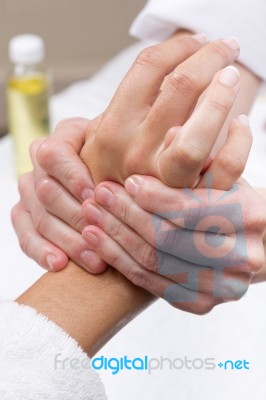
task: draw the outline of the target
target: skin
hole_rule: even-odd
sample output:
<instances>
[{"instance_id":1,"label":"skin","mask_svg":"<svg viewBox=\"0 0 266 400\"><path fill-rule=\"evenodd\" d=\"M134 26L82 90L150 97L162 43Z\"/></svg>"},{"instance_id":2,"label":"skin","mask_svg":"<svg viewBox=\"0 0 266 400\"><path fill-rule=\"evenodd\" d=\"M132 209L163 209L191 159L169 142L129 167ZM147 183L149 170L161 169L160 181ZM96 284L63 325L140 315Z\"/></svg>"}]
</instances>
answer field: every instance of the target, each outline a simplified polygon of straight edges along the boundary
<instances>
[{"instance_id":1,"label":"skin","mask_svg":"<svg viewBox=\"0 0 266 400\"><path fill-rule=\"evenodd\" d=\"M38 281L16 300L20 304L27 305L34 308L40 313L47 316L51 320L66 331L70 336L76 340L86 353L91 357L118 331L152 303L155 299L152 295L143 290L133 285L119 273L113 269L107 269L103 274L96 276L89 274L75 264L70 262L64 270L56 274L48 273L41 277Z\"/></svg>"},{"instance_id":2,"label":"skin","mask_svg":"<svg viewBox=\"0 0 266 400\"><path fill-rule=\"evenodd\" d=\"M72 262L66 270L55 275L48 273L17 301L23 304L31 305L61 326L82 344L83 348L91 354L100 346L116 331L152 301L153 297L137 288L130 283L117 272L109 269L98 277L92 276L79 269ZM155 150L151 159L151 164L155 175L168 183L176 184L178 176L167 176L173 161L172 155L177 151L184 150L182 146L183 140L179 141L176 137L171 137L172 142L163 148L161 153L156 152L160 137L162 145L165 145L165 137L159 131L153 146ZM232 104L237 91L238 81L230 90L230 96L225 95L226 101L225 107L217 107L217 102L203 102L202 111L204 120L205 112L213 111L217 114L218 124L214 120L215 132L211 139L211 145L215 143ZM33 214L38 215L38 205L34 213L26 204L27 199L25 203L21 202L13 211L13 221L15 226L24 226L24 230L28 228L28 240L37 230L32 223ZM41 145L36 160L48 173L55 165L55 159L47 156L50 146L55 147L51 140L48 147L47 141ZM181 172L180 181L185 182L185 178L189 177L189 183L194 184L206 161L208 154L204 153L193 165L192 172L193 180L187 170ZM67 189L72 185L71 193L75 191L77 198L84 198L84 189L92 189L93 185L86 180L86 187L73 179L69 180L69 176L65 173L64 177ZM237 51L228 50L228 46L222 43L221 47L226 60L222 59L217 64L215 68L219 69L236 57ZM101 179L101 164L98 171L90 156L87 143L82 156L94 175ZM123 172L120 176L124 179L132 173L132 163L126 164L126 153L125 159L121 159L121 168L117 169ZM105 126L100 118L87 126L87 133L95 130L101 120L101 128ZM182 135L193 135L193 123L185 125ZM77 156L77 150L83 145L82 138L73 150L67 141L68 151ZM211 97L215 93L214 88L218 85L219 75L214 78L213 89L209 91ZM209 310L211 305L207 303L207 308L202 307L194 312L203 313ZM159 168L154 160L158 159L159 155L165 155ZM37 227L46 229L45 220L41 220ZM28 241L25 241L24 248L26 252L30 253ZM93 332L92 337L87 340L87 333L90 328ZM110 111L119 109L115 100ZM73 133L73 125L77 127L81 121L75 121L70 127ZM171 86L166 86L164 94L169 90L171 93ZM148 142L144 140L144 149L147 150ZM183 116L188 115L189 109L189 104ZM142 172L148 171L149 166L145 164L145 168ZM42 182L47 190L47 179ZM116 298L120 299L110 303L110 299ZM247 128L243 126L240 130L246 132ZM169 117L169 124L173 123L172 117ZM210 104L214 106L214 110L209 109ZM65 237L65 245L70 242ZM20 184L20 190L23 191L23 184ZM111 310L106 304L112 304ZM22 231L17 232L21 238ZM106 323L105 314L109 316ZM153 117L150 122L153 128ZM134 66L139 68L139 62ZM100 145L97 152L103 143L100 140ZM56 275L56 291L54 277L55 277ZM119 114L113 118L117 120ZM46 243L48 249L49 238ZM78 176L75 169L75 178ZM205 86L210 83L206 81ZM63 128L67 130L64 123ZM125 103L121 99L121 104ZM108 178L110 169L108 168ZM84 323L84 319L89 322ZM201 87L200 91L205 90ZM167 125L163 128L168 129ZM139 296L140 292L144 295ZM106 298L103 293L107 294Z\"/></svg>"},{"instance_id":3,"label":"skin","mask_svg":"<svg viewBox=\"0 0 266 400\"><path fill-rule=\"evenodd\" d=\"M45 268L50 270L57 271L65 267L69 257L84 268L90 271L90 263L81 256L89 249L80 234L86 223L81 214L81 202L93 194L93 183L89 171L80 160L79 155L85 140L85 131L89 122L79 119L73 119L60 123L53 135L46 142L39 141L34 143L31 149L34 171L25 175L20 179L19 186L21 200L13 210L13 220L23 251ZM250 71L238 64L237 66L241 74L241 84L238 96L223 127L220 141L224 141L229 123L232 118L250 109L260 82ZM58 207L54 207L55 198L61 198L61 209L64 215L69 211L72 215L71 220L57 219ZM32 223L25 224L23 213L25 209L31 216ZM234 156L234 149L226 149L232 163ZM98 259L98 272L104 269L104 264ZM75 249L70 245L71 237L77 244ZM225 176L222 171L222 176L216 176L220 183ZM220 173L218 167L214 174ZM24 225L19 223L20 219L24 221ZM35 159L38 153L38 160Z\"/></svg>"},{"instance_id":4,"label":"skin","mask_svg":"<svg viewBox=\"0 0 266 400\"><path fill-rule=\"evenodd\" d=\"M186 311L199 313L219 303L241 298L248 288L252 275L260 271L265 259L262 237L265 227L265 218L266 208L263 200L242 178L225 198L224 192L212 189L210 192L200 188L190 192L177 189L170 189L154 178L142 176L134 176L134 180L139 186L137 194L130 178L126 181L126 189L112 182L106 182L96 186L94 199L84 203L84 211L91 225L84 229L83 235L97 254L137 285L168 300L172 305ZM205 217L210 218L214 213L209 208L219 209L217 216L203 228L202 222L197 230L198 225ZM222 245L216 233L209 229L216 224L224 234ZM251 203L257 203L259 211L254 219L250 214L249 207ZM160 216L165 216L167 212L173 217L170 221L164 220L162 229L162 222ZM175 290L176 299L167 297L169 290ZM233 248L234 258L226 258L222 260L223 255L229 254ZM219 282L219 290L213 288L214 278ZM206 241L206 233L212 244L209 248ZM235 206L241 206L241 214L237 214ZM178 301L180 297L186 299L185 303ZM194 298L198 292L196 305ZM188 226L196 226L193 230ZM197 248L193 250L193 242ZM232 286L233 280L236 285ZM161 196L156 195L160 192Z\"/></svg>"}]
</instances>

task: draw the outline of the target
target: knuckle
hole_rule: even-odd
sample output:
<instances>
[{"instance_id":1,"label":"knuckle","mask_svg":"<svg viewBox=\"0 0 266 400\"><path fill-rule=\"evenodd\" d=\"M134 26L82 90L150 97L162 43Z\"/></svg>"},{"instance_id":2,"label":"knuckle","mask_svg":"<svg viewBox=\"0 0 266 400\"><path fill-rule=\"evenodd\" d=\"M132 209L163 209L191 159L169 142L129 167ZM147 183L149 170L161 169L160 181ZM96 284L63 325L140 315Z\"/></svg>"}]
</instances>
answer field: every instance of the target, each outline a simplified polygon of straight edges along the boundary
<instances>
[{"instance_id":1,"label":"knuckle","mask_svg":"<svg viewBox=\"0 0 266 400\"><path fill-rule=\"evenodd\" d=\"M169 83L174 89L176 91L183 93L187 95L191 95L198 92L200 89L198 80L193 76L193 74L186 71L183 71L181 68L177 69L169 75Z\"/></svg>"},{"instance_id":2,"label":"knuckle","mask_svg":"<svg viewBox=\"0 0 266 400\"><path fill-rule=\"evenodd\" d=\"M201 165L202 161L201 156L198 151L197 151L191 147L189 147L186 145L179 145L176 149L173 154L174 159L183 167L181 168L188 171L192 171L196 169Z\"/></svg>"},{"instance_id":3,"label":"knuckle","mask_svg":"<svg viewBox=\"0 0 266 400\"><path fill-rule=\"evenodd\" d=\"M231 107L231 103L229 100L225 99L220 99L210 98L206 100L208 107L217 111L221 114L227 114L229 111Z\"/></svg>"},{"instance_id":4,"label":"knuckle","mask_svg":"<svg viewBox=\"0 0 266 400\"><path fill-rule=\"evenodd\" d=\"M86 219L83 216L81 212L77 212L79 213L76 213L72 216L71 217L69 223L72 228L79 232L83 232L82 231L87 225Z\"/></svg>"},{"instance_id":5,"label":"knuckle","mask_svg":"<svg viewBox=\"0 0 266 400\"><path fill-rule=\"evenodd\" d=\"M19 238L19 245L21 249L26 255L31 256L30 251L31 233L28 231L24 231L22 235Z\"/></svg>"},{"instance_id":6,"label":"knuckle","mask_svg":"<svg viewBox=\"0 0 266 400\"><path fill-rule=\"evenodd\" d=\"M35 191L38 199L42 204L49 205L54 201L54 196L52 196L52 194L54 187L52 180L48 177L45 177L47 178L41 180L41 181L36 183Z\"/></svg>"},{"instance_id":7,"label":"knuckle","mask_svg":"<svg viewBox=\"0 0 266 400\"><path fill-rule=\"evenodd\" d=\"M236 158L233 154L227 153L229 154L224 154L222 158L218 158L219 169L226 172L229 175L237 179L241 176L245 168L245 163L242 159Z\"/></svg>"},{"instance_id":8,"label":"knuckle","mask_svg":"<svg viewBox=\"0 0 266 400\"><path fill-rule=\"evenodd\" d=\"M53 141L52 141L48 138L41 144L37 150L36 155L36 159L40 166L45 169L49 169L56 163L58 151L60 151L58 147L54 145Z\"/></svg>"},{"instance_id":9,"label":"knuckle","mask_svg":"<svg viewBox=\"0 0 266 400\"><path fill-rule=\"evenodd\" d=\"M47 217L46 212L40 210L36 215L34 219L34 224L36 231L42 234L46 231L47 223Z\"/></svg>"},{"instance_id":10,"label":"knuckle","mask_svg":"<svg viewBox=\"0 0 266 400\"><path fill-rule=\"evenodd\" d=\"M128 278L135 286L145 288L147 287L147 276L146 271L140 268L134 268L128 272Z\"/></svg>"},{"instance_id":11,"label":"knuckle","mask_svg":"<svg viewBox=\"0 0 266 400\"><path fill-rule=\"evenodd\" d=\"M107 249L104 253L105 253L106 257L103 257L106 262L111 266L118 269L118 271L121 264L123 261L121 253L117 251L112 251L107 254L106 253ZM104 241L102 245L103 247L104 245Z\"/></svg>"},{"instance_id":12,"label":"knuckle","mask_svg":"<svg viewBox=\"0 0 266 400\"><path fill-rule=\"evenodd\" d=\"M129 224L130 222L130 218L131 208L129 203L127 199L122 199L124 198L120 197L121 201L120 200L119 215L119 219L123 221L125 224Z\"/></svg>"},{"instance_id":13,"label":"knuckle","mask_svg":"<svg viewBox=\"0 0 266 400\"><path fill-rule=\"evenodd\" d=\"M147 269L151 271L157 271L157 259L156 250L148 243L146 243L142 246L141 251L141 265Z\"/></svg>"},{"instance_id":14,"label":"knuckle","mask_svg":"<svg viewBox=\"0 0 266 400\"><path fill-rule=\"evenodd\" d=\"M218 57L225 61L229 58L229 49L225 45L220 42L216 41L218 42L212 42L208 44L208 50L209 50Z\"/></svg>"},{"instance_id":15,"label":"knuckle","mask_svg":"<svg viewBox=\"0 0 266 400\"><path fill-rule=\"evenodd\" d=\"M157 229L155 233L155 239L154 237L156 248L166 252L174 251L175 247L176 239L176 230L171 229L167 229L161 230L163 229Z\"/></svg>"},{"instance_id":16,"label":"knuckle","mask_svg":"<svg viewBox=\"0 0 266 400\"><path fill-rule=\"evenodd\" d=\"M159 50L157 46L151 46L141 51L141 52L136 59L135 64L138 66L150 67L150 66L154 67L161 66L163 62L162 59L163 59L162 54Z\"/></svg>"},{"instance_id":17,"label":"knuckle","mask_svg":"<svg viewBox=\"0 0 266 400\"><path fill-rule=\"evenodd\" d=\"M123 225L118 221L116 222L115 222L111 225L109 234L113 239L117 240L121 239L122 236L123 238L123 233L124 229Z\"/></svg>"}]
</instances>

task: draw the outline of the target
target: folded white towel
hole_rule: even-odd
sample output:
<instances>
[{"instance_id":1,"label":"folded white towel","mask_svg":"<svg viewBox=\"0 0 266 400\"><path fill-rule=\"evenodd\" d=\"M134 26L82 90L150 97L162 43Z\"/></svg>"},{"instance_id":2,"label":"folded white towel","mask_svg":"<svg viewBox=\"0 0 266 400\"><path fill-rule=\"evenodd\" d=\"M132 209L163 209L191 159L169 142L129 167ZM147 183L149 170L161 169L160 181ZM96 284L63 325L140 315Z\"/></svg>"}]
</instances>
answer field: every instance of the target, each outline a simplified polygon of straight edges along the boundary
<instances>
[{"instance_id":1,"label":"folded white towel","mask_svg":"<svg viewBox=\"0 0 266 400\"><path fill-rule=\"evenodd\" d=\"M1 301L0 307L0 400L42 400L46 399L67 400L107 400L104 387L99 378L98 374L91 367L90 360L75 340L54 323L48 320L45 316L38 314L36 310L26 306L22 306L17 303L9 301Z\"/></svg>"}]
</instances>

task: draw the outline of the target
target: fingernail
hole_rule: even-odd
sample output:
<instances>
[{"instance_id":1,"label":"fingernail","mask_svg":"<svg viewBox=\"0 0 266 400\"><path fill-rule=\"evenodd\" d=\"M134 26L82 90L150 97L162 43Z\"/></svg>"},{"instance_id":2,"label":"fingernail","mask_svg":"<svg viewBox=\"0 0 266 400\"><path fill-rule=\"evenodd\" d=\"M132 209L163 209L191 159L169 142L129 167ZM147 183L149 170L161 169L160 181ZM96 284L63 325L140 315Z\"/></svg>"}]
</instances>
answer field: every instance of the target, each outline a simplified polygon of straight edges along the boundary
<instances>
[{"instance_id":1,"label":"fingernail","mask_svg":"<svg viewBox=\"0 0 266 400\"><path fill-rule=\"evenodd\" d=\"M203 33L198 33L200 34L196 34L192 36L192 38L201 44L207 44L209 40L207 35Z\"/></svg>"},{"instance_id":2,"label":"fingernail","mask_svg":"<svg viewBox=\"0 0 266 400\"><path fill-rule=\"evenodd\" d=\"M54 270L56 261L57 261L57 257L54 254L50 253L48 254L46 259L49 267L49 270L52 271Z\"/></svg>"},{"instance_id":3,"label":"fingernail","mask_svg":"<svg viewBox=\"0 0 266 400\"><path fill-rule=\"evenodd\" d=\"M135 177L131 177L127 179L126 179L125 183L125 187L127 191L132 197L136 197L139 189L140 179L140 178Z\"/></svg>"},{"instance_id":4,"label":"fingernail","mask_svg":"<svg viewBox=\"0 0 266 400\"><path fill-rule=\"evenodd\" d=\"M96 201L103 205L107 207L111 207L112 203L113 203L114 197L113 193L108 189L104 187L99 187L101 188L97 188L95 194Z\"/></svg>"},{"instance_id":5,"label":"fingernail","mask_svg":"<svg viewBox=\"0 0 266 400\"><path fill-rule=\"evenodd\" d=\"M228 87L233 87L239 82L239 78L240 76L239 72L236 68L232 66L228 66L221 71L219 78L220 83Z\"/></svg>"},{"instance_id":6,"label":"fingernail","mask_svg":"<svg viewBox=\"0 0 266 400\"><path fill-rule=\"evenodd\" d=\"M238 116L237 120L242 124L245 126L250 127L249 118L245 115L242 115Z\"/></svg>"},{"instance_id":7,"label":"fingernail","mask_svg":"<svg viewBox=\"0 0 266 400\"><path fill-rule=\"evenodd\" d=\"M84 210L87 218L89 219L91 223L98 224L100 221L102 217L102 213L98 208L93 205L89 203L90 204L86 204L84 208L85 208Z\"/></svg>"},{"instance_id":8,"label":"fingernail","mask_svg":"<svg viewBox=\"0 0 266 400\"><path fill-rule=\"evenodd\" d=\"M82 191L81 196L83 201L84 199L84 201L88 199L93 198L94 192L94 190L89 188L86 188Z\"/></svg>"},{"instance_id":9,"label":"fingernail","mask_svg":"<svg viewBox=\"0 0 266 400\"><path fill-rule=\"evenodd\" d=\"M83 261L86 266L86 269L90 272L96 272L99 262L99 258L95 252L88 250L84 251L83 251L80 256L81 260Z\"/></svg>"},{"instance_id":10,"label":"fingernail","mask_svg":"<svg viewBox=\"0 0 266 400\"><path fill-rule=\"evenodd\" d=\"M229 36L231 37L228 37L224 39L223 40L223 41L227 46L236 51L237 50L239 51L240 50L240 46L239 42L237 38L233 36Z\"/></svg>"},{"instance_id":11,"label":"fingernail","mask_svg":"<svg viewBox=\"0 0 266 400\"><path fill-rule=\"evenodd\" d=\"M97 248L99 244L99 240L97 236L91 232L90 231L86 231L86 228L85 228L82 234L87 243L93 248Z\"/></svg>"}]
</instances>

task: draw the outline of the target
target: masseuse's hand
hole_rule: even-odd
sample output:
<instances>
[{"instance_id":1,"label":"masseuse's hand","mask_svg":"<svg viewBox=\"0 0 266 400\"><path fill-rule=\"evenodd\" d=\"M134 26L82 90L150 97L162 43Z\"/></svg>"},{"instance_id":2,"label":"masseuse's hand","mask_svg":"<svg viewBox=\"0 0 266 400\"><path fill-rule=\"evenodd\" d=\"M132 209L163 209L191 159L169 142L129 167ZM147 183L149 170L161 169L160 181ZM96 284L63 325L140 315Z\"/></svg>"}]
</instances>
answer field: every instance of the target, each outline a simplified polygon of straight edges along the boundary
<instances>
[{"instance_id":1,"label":"masseuse's hand","mask_svg":"<svg viewBox=\"0 0 266 400\"><path fill-rule=\"evenodd\" d=\"M81 213L81 203L86 199L93 196L94 185L89 172L78 156L85 142L85 131L90 121L83 118L71 118L58 124L52 136L47 139L40 139L34 142L31 148L31 157L34 167L33 171L22 176L19 182L20 202L12 209L12 219L22 250L30 257L43 267L51 271L59 271L67 265L70 258L85 269L89 269L91 259L99 271L106 267L104 262L97 256L92 254L81 235L82 229L88 224ZM42 169L36 158L36 154L42 146L46 148L47 144L52 149L47 156L46 164L49 172Z\"/></svg>"},{"instance_id":2,"label":"masseuse's hand","mask_svg":"<svg viewBox=\"0 0 266 400\"><path fill-rule=\"evenodd\" d=\"M95 190L95 199L87 201L84 205L84 213L92 225L84 230L83 235L92 249L109 264L113 266L132 282L157 296L162 297L177 308L197 314L203 314L210 311L218 303L241 299L247 290L253 274L257 273L264 265L265 259L262 236L266 228L266 209L265 202L242 178L228 191L223 191L213 188L178 189L170 188L155 178L144 176L134 176L126 180L126 189L118 184L111 182L100 183ZM248 127L243 127L243 131L249 136Z\"/></svg>"}]
</instances>

